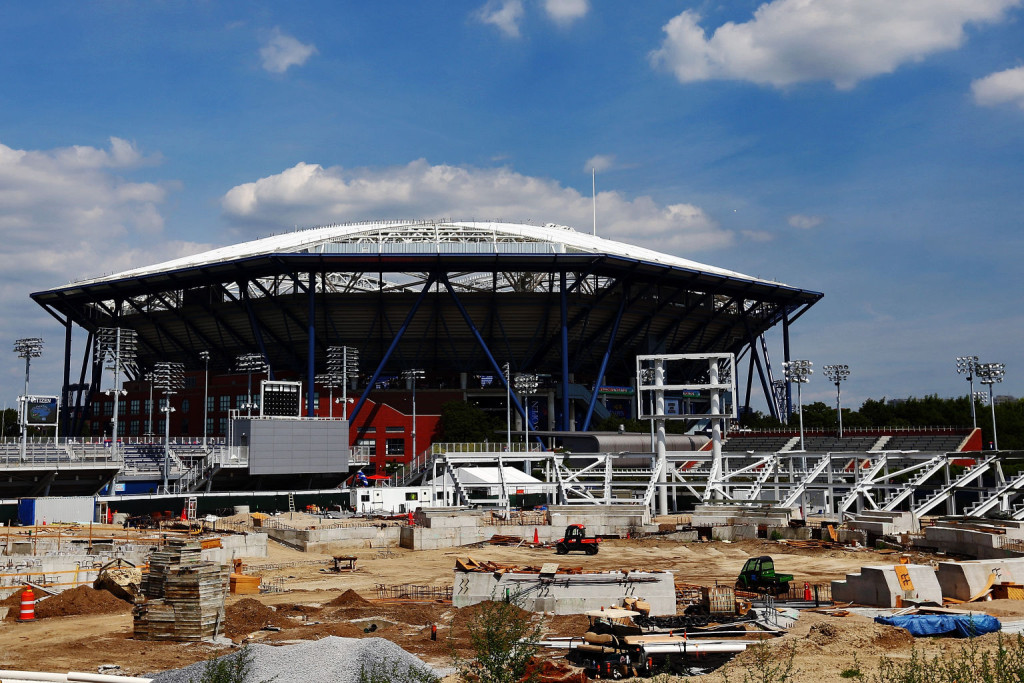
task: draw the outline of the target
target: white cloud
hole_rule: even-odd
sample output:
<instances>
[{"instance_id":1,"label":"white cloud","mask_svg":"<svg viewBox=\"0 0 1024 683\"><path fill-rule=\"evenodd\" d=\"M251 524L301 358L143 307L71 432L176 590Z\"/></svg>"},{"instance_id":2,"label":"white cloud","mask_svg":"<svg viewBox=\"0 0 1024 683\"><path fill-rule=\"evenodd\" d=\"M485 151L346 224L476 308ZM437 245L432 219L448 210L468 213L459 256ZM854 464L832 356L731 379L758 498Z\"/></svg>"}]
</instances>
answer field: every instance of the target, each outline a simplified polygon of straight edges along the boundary
<instances>
[{"instance_id":1,"label":"white cloud","mask_svg":"<svg viewBox=\"0 0 1024 683\"><path fill-rule=\"evenodd\" d=\"M959 47L964 39L964 26L971 22L999 21L1007 8L1019 6L1020 0L813 0L773 0L758 7L752 19L745 23L725 22L708 38L697 13L688 9L670 20L663 28L666 36L660 48L649 55L654 66L670 69L681 83L713 79L735 79L781 87L808 81L832 81L838 89L850 89L863 79L891 72L903 64L921 60L934 53Z\"/></svg>"},{"instance_id":2,"label":"white cloud","mask_svg":"<svg viewBox=\"0 0 1024 683\"><path fill-rule=\"evenodd\" d=\"M585 161L584 170L589 172L593 169L598 172L608 170L614 166L615 159L615 155L596 155Z\"/></svg>"},{"instance_id":3,"label":"white cloud","mask_svg":"<svg viewBox=\"0 0 1024 683\"><path fill-rule=\"evenodd\" d=\"M552 180L522 175L506 168L484 169L440 165L434 166L421 159L402 166L373 170L352 170L301 163L280 173L232 188L222 199L223 212L234 223L265 229L269 227L322 225L336 222L388 217L439 217L521 220L577 226L587 232L592 223L592 198ZM732 244L735 237L698 207L687 203L661 204L646 196L629 199L615 191L598 193L598 234L607 237L682 255Z\"/></svg>"},{"instance_id":4,"label":"white cloud","mask_svg":"<svg viewBox=\"0 0 1024 683\"><path fill-rule=\"evenodd\" d=\"M60 329L47 313L29 298L30 293L64 285L69 282L202 251L208 246L178 241L163 244L164 220L159 208L167 200L168 187L157 183L128 181L119 174L159 161L159 155L143 155L134 144L119 138L110 138L109 147L76 146L47 150L24 150L0 144L0 241L4 246L0 255L0 339L13 339L19 336L43 336L48 343L38 367L33 363L33 384L42 394L59 390ZM17 377L23 377L24 365L10 354L0 357L0 386L17 387Z\"/></svg>"},{"instance_id":5,"label":"white cloud","mask_svg":"<svg viewBox=\"0 0 1024 683\"><path fill-rule=\"evenodd\" d=\"M1024 66L1017 67L994 73L972 82L971 87L976 103L983 106L991 106L1008 103L1013 103L1024 110Z\"/></svg>"},{"instance_id":6,"label":"white cloud","mask_svg":"<svg viewBox=\"0 0 1024 683\"><path fill-rule=\"evenodd\" d=\"M772 233L765 231L761 231L741 230L741 235L748 240L757 243L763 243L771 241L775 238Z\"/></svg>"},{"instance_id":7,"label":"white cloud","mask_svg":"<svg viewBox=\"0 0 1024 683\"><path fill-rule=\"evenodd\" d=\"M260 50L263 68L272 73L283 73L292 66L302 66L317 50L313 44L304 44L292 36L283 33L275 26L267 42Z\"/></svg>"},{"instance_id":8,"label":"white cloud","mask_svg":"<svg viewBox=\"0 0 1024 683\"><path fill-rule=\"evenodd\" d=\"M518 38L520 34L519 24L524 14L522 0L489 0L485 5L477 10L473 15L478 21L495 26L506 36L512 38Z\"/></svg>"},{"instance_id":9,"label":"white cloud","mask_svg":"<svg viewBox=\"0 0 1024 683\"><path fill-rule=\"evenodd\" d=\"M795 228L807 230L812 229L821 225L824 219L819 216L797 214L793 214L788 217L787 221L790 226Z\"/></svg>"},{"instance_id":10,"label":"white cloud","mask_svg":"<svg viewBox=\"0 0 1024 683\"><path fill-rule=\"evenodd\" d=\"M589 12L589 5L588 0L545 0L544 8L550 18L557 23L563 25L567 25L578 19L583 17Z\"/></svg>"}]
</instances>

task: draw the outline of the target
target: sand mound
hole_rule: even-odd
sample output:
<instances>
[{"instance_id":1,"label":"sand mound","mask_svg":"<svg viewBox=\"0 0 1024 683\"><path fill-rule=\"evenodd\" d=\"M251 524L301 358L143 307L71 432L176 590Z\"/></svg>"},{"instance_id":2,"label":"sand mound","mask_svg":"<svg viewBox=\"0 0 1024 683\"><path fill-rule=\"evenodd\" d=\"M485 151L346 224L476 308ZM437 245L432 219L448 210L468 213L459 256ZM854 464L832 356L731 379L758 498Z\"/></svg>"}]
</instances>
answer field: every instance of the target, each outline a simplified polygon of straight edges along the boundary
<instances>
[{"instance_id":1,"label":"sand mound","mask_svg":"<svg viewBox=\"0 0 1024 683\"><path fill-rule=\"evenodd\" d=\"M369 606L372 604L355 591L351 589L349 589L331 601L326 605L338 607L352 607Z\"/></svg>"},{"instance_id":2,"label":"sand mound","mask_svg":"<svg viewBox=\"0 0 1024 683\"><path fill-rule=\"evenodd\" d=\"M282 614L252 598L245 598L226 608L224 634L233 639L239 639L268 625L279 626L291 626L295 624Z\"/></svg>"},{"instance_id":3,"label":"sand mound","mask_svg":"<svg viewBox=\"0 0 1024 683\"><path fill-rule=\"evenodd\" d=\"M116 597L107 591L99 590L83 585L37 602L35 609L36 618L45 618L78 615L109 614L124 613L131 611L133 605Z\"/></svg>"}]
</instances>

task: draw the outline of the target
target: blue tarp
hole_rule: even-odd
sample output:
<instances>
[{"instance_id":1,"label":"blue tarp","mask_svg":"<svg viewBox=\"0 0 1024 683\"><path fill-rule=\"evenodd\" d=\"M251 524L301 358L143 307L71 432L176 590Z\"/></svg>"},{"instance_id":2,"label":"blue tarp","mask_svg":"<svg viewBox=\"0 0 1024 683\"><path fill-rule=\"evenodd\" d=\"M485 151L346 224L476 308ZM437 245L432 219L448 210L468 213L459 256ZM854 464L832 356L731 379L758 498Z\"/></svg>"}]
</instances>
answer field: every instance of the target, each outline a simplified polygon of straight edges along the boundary
<instances>
[{"instance_id":1,"label":"blue tarp","mask_svg":"<svg viewBox=\"0 0 1024 683\"><path fill-rule=\"evenodd\" d=\"M890 617L875 617L875 622L904 628L916 637L931 636L970 637L998 631L1002 626L996 617L981 614L965 615L940 615L916 614Z\"/></svg>"}]
</instances>

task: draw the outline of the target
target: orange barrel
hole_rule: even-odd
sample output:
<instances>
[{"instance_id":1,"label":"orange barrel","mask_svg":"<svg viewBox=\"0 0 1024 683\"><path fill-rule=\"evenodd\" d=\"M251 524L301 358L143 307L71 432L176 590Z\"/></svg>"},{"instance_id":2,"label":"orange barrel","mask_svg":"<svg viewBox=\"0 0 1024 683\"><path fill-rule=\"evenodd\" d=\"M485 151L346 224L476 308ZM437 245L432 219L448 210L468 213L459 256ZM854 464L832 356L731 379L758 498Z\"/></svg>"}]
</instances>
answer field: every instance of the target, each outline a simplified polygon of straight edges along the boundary
<instances>
[{"instance_id":1,"label":"orange barrel","mask_svg":"<svg viewBox=\"0 0 1024 683\"><path fill-rule=\"evenodd\" d=\"M27 587L22 593L20 607L19 622L27 622L35 620L34 607L35 601L34 594L31 587Z\"/></svg>"}]
</instances>

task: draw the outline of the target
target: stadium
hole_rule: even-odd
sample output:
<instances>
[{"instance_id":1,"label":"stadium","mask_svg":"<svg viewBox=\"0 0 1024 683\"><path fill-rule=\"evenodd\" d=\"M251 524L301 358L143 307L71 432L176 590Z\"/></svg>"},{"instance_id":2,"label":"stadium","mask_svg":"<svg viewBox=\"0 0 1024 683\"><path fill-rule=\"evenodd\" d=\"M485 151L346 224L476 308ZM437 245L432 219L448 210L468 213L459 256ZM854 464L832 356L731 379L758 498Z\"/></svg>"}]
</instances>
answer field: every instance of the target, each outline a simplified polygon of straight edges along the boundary
<instances>
[{"instance_id":1,"label":"stadium","mask_svg":"<svg viewBox=\"0 0 1024 683\"><path fill-rule=\"evenodd\" d=\"M674 357L672 391L663 392L662 418L690 416L696 428L707 427L712 408L707 355L736 359L730 389L721 397L734 415L748 408L759 392L776 418L793 412L792 384L775 377L765 333L780 327L784 362L789 360L789 329L823 294L549 224L433 220L363 222L298 230L31 294L65 329L65 353L59 432L70 439L33 438L20 446L6 443L3 498L67 493L104 496L271 495L300 491L319 497L345 490L357 472L399 487L466 466L505 464L516 457L523 472L547 472L547 481L536 483L541 502L650 504L671 489L673 507L710 497L798 502L829 510L914 504L915 497L931 500L937 486L925 483L943 469L948 483L955 453L980 449L977 433L917 434L899 448L884 448L891 435L854 435L797 448L793 431L756 444L735 433L723 453L700 435L668 441L668 457L655 457L656 443L634 435L592 433L598 419L640 415L646 396L637 357ZM480 444L436 444L442 403L464 401L502 418L507 430ZM504 475L498 490L481 485L475 503L511 502ZM966 482L967 504L980 503L983 468ZM468 503L471 494L455 483L455 490L431 495L447 503ZM153 374L170 365L180 368L180 381L172 386ZM875 452L863 473L843 452ZM921 492L903 494L908 476L924 474ZM82 357L72 357L73 340L85 334ZM769 496L766 473L775 472Z\"/></svg>"}]
</instances>

